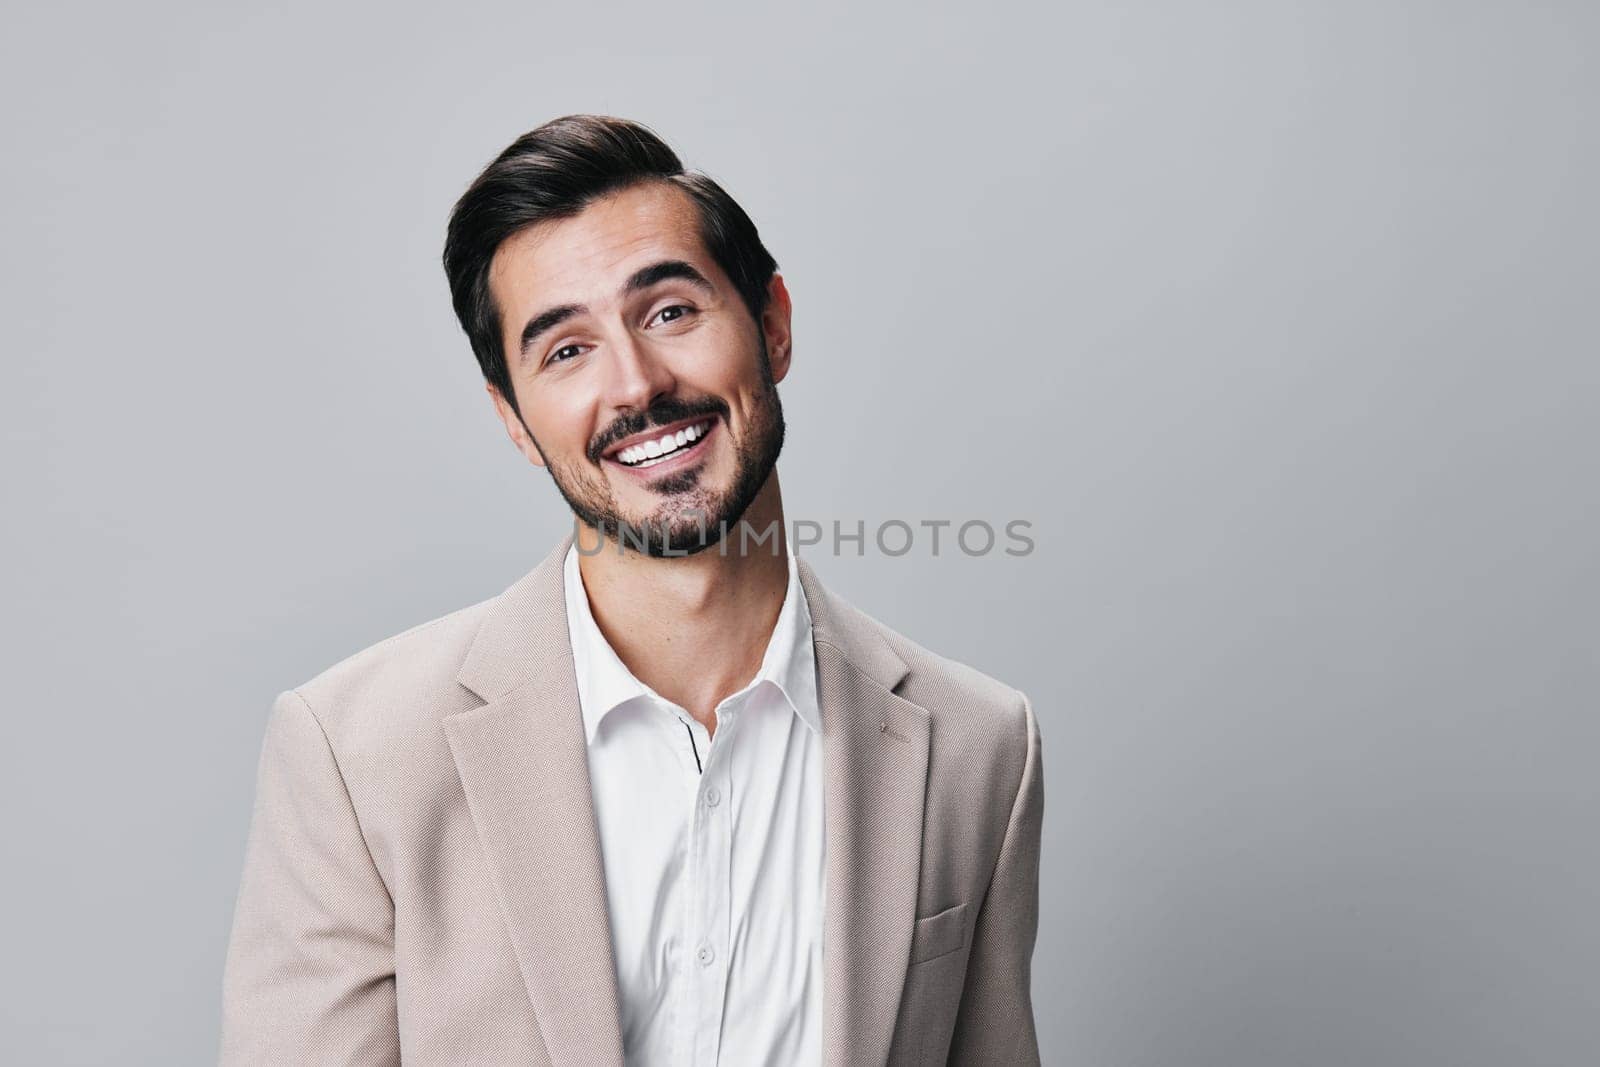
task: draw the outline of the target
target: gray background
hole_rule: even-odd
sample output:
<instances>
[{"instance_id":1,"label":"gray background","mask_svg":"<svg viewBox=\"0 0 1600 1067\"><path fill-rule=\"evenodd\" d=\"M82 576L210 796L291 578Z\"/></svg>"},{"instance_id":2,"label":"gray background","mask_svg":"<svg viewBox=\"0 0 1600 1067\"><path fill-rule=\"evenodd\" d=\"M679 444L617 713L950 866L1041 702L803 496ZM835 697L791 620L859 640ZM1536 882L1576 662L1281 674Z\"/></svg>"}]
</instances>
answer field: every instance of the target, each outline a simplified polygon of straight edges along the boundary
<instances>
[{"instance_id":1,"label":"gray background","mask_svg":"<svg viewBox=\"0 0 1600 1067\"><path fill-rule=\"evenodd\" d=\"M1047 797L1035 998L1046 1062L1070 1065L1580 1064L1600 1049L1596 723L1597 481L1595 7L1576 3L1228 3L961 7L386 5L80 5L10 11L0 59L4 114L5 574L5 966L0 969L0 1057L11 1063L176 1064L214 1059L221 973L265 717L272 695L374 640L501 590L566 530L560 497L505 441L451 312L438 258L447 209L477 169L519 132L570 110L607 111L647 121L748 206L795 294L796 364L783 392L792 437L780 465L791 518L1031 520L1038 548L1029 558L808 553L826 581L887 624L1031 693L1042 719Z\"/></svg>"}]
</instances>

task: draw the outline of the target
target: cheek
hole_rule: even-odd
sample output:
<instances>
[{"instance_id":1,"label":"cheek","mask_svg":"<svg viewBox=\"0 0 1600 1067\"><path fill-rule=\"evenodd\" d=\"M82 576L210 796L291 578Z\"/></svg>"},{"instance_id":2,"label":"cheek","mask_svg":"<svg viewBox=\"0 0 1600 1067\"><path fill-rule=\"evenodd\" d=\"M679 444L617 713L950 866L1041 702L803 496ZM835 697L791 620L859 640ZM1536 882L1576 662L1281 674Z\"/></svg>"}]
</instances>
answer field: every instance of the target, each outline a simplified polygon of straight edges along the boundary
<instances>
[{"instance_id":1,"label":"cheek","mask_svg":"<svg viewBox=\"0 0 1600 1067\"><path fill-rule=\"evenodd\" d=\"M714 379L724 388L730 388L743 379L747 371L756 371L754 359L759 358L759 339L757 334L743 330L738 323L721 319L700 329L696 342L685 352L693 366L685 368L707 379Z\"/></svg>"},{"instance_id":2,"label":"cheek","mask_svg":"<svg viewBox=\"0 0 1600 1067\"><path fill-rule=\"evenodd\" d=\"M591 408L579 399L553 396L544 396L525 410L528 425L543 446L563 452L581 452L586 448L592 432Z\"/></svg>"},{"instance_id":3,"label":"cheek","mask_svg":"<svg viewBox=\"0 0 1600 1067\"><path fill-rule=\"evenodd\" d=\"M759 405L764 389L759 360L759 349L744 348L730 343L729 347L719 350L714 361L708 361L699 371L697 384L701 387L699 391L712 393L727 400L736 414L748 416Z\"/></svg>"}]
</instances>

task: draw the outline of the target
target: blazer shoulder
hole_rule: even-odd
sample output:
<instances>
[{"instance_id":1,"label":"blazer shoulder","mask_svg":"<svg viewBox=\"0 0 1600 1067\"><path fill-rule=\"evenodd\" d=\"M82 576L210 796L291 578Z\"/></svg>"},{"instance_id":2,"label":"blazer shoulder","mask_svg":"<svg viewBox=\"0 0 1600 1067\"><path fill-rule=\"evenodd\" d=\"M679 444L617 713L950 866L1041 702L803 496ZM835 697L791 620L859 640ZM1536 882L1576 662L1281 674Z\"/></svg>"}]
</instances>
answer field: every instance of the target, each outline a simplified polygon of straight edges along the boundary
<instances>
[{"instance_id":1,"label":"blazer shoulder","mask_svg":"<svg viewBox=\"0 0 1600 1067\"><path fill-rule=\"evenodd\" d=\"M923 709L929 717L931 732L929 779L948 802L984 812L1002 828L1024 784L1027 766L1037 761L1041 736L1032 706L1024 692L970 665L931 650L857 608L850 608L858 623L874 630L905 663L908 673L893 692Z\"/></svg>"},{"instance_id":2,"label":"blazer shoulder","mask_svg":"<svg viewBox=\"0 0 1600 1067\"><path fill-rule=\"evenodd\" d=\"M490 597L388 636L334 663L294 688L331 735L360 729L376 716L393 723L417 713L434 717L481 704L457 680L457 674L489 609L499 597Z\"/></svg>"},{"instance_id":3,"label":"blazer shoulder","mask_svg":"<svg viewBox=\"0 0 1600 1067\"><path fill-rule=\"evenodd\" d=\"M899 695L923 707L936 717L954 716L974 720L975 724L1006 735L1020 736L1027 713L1027 699L1022 691L961 661L935 652L856 606L833 594L831 598L835 609L853 616L856 623L876 632L908 667L908 674L896 690Z\"/></svg>"}]
</instances>

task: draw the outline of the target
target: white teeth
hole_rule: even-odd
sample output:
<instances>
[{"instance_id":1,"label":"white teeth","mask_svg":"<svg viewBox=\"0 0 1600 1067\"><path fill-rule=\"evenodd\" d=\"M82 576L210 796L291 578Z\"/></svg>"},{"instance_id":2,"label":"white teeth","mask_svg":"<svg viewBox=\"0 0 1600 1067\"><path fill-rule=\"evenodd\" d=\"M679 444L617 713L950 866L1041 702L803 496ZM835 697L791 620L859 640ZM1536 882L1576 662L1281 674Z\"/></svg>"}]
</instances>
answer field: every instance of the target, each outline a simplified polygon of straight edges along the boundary
<instances>
[{"instance_id":1,"label":"white teeth","mask_svg":"<svg viewBox=\"0 0 1600 1067\"><path fill-rule=\"evenodd\" d=\"M711 423L707 422L669 434L664 434L658 439L647 441L640 445L630 446L617 454L617 460L628 466L653 465L653 462L664 460L680 449L700 439L709 428Z\"/></svg>"}]
</instances>

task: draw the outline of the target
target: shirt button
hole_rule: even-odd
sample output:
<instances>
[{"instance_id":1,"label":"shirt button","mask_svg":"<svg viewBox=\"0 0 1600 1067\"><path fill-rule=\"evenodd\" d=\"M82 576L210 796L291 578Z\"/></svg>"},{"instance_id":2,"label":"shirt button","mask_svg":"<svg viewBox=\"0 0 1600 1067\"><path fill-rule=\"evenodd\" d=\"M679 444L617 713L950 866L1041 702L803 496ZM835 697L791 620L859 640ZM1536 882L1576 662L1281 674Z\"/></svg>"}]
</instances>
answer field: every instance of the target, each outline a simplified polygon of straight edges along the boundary
<instances>
[{"instance_id":1,"label":"shirt button","mask_svg":"<svg viewBox=\"0 0 1600 1067\"><path fill-rule=\"evenodd\" d=\"M720 801L720 791L714 786L708 788L705 793L705 802L708 807L716 807Z\"/></svg>"},{"instance_id":2,"label":"shirt button","mask_svg":"<svg viewBox=\"0 0 1600 1067\"><path fill-rule=\"evenodd\" d=\"M708 945L701 945L696 953L696 960L703 966L707 966L711 964L715 957L713 949Z\"/></svg>"}]
</instances>

